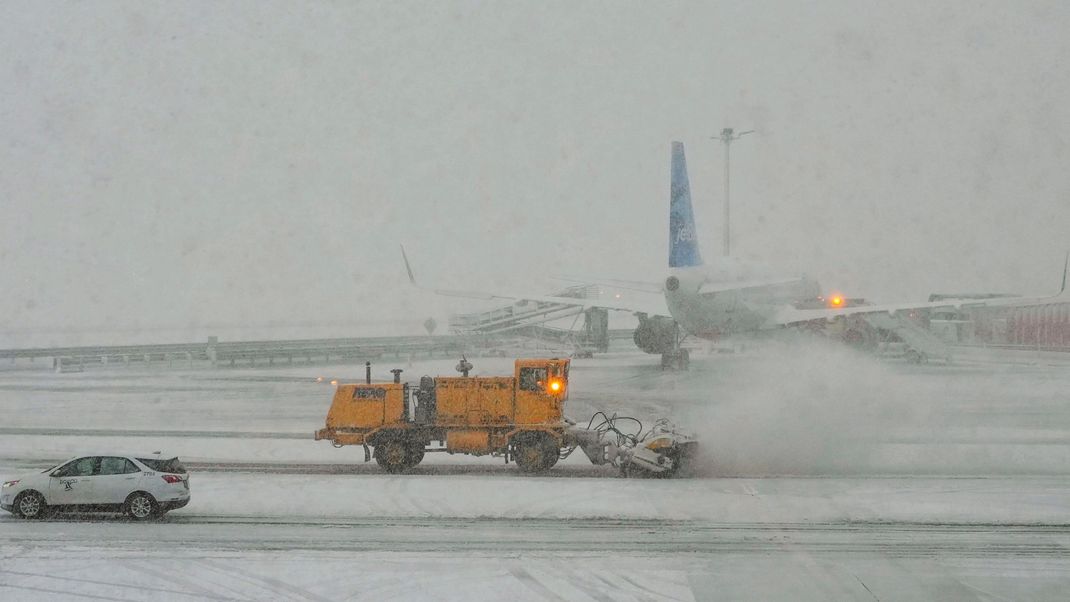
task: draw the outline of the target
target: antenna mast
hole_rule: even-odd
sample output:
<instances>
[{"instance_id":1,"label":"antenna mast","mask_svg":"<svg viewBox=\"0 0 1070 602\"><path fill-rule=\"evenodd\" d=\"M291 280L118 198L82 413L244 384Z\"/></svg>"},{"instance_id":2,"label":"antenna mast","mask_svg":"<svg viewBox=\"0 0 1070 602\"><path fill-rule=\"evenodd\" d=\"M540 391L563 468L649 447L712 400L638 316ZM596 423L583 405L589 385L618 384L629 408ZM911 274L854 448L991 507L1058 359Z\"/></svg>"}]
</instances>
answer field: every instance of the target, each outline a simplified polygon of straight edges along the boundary
<instances>
[{"instance_id":1,"label":"antenna mast","mask_svg":"<svg viewBox=\"0 0 1070 602\"><path fill-rule=\"evenodd\" d=\"M754 132L754 130L749 130L738 133L734 133L733 128L724 128L719 136L712 137L712 139L717 139L722 141L725 147L724 162L724 230L723 238L724 248L723 256L727 257L730 255L730 144L741 137Z\"/></svg>"}]
</instances>

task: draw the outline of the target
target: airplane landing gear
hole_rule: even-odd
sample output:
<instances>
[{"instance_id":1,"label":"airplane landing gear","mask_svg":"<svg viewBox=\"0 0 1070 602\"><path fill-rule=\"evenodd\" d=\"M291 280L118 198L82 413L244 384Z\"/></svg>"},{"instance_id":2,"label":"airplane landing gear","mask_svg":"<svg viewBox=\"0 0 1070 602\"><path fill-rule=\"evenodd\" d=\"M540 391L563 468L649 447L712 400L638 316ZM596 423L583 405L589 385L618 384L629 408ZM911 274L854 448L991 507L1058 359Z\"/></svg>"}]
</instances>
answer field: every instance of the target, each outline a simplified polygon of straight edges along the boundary
<instances>
[{"instance_id":1,"label":"airplane landing gear","mask_svg":"<svg viewBox=\"0 0 1070 602\"><path fill-rule=\"evenodd\" d=\"M687 370L689 366L689 351L680 347L684 337L678 324L670 318L662 316L648 317L644 314L638 314L640 322L633 336L636 346L647 353L661 355L661 369L670 369Z\"/></svg>"},{"instance_id":2,"label":"airplane landing gear","mask_svg":"<svg viewBox=\"0 0 1070 602\"><path fill-rule=\"evenodd\" d=\"M686 349L679 348L675 350L661 354L661 365L662 369L689 370L689 351Z\"/></svg>"}]
</instances>

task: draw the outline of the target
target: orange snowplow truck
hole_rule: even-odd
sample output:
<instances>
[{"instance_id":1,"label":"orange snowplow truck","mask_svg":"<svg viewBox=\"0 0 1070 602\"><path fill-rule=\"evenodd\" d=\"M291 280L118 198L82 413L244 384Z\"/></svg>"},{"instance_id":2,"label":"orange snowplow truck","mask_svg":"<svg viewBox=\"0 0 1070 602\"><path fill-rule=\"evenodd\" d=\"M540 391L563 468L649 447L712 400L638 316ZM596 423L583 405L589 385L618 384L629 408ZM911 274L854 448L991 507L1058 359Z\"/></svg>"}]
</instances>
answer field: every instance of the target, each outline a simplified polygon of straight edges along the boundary
<instances>
[{"instance_id":1,"label":"orange snowplow truck","mask_svg":"<svg viewBox=\"0 0 1070 602\"><path fill-rule=\"evenodd\" d=\"M549 359L517 359L512 377L422 377L418 386L400 382L400 371L395 371L394 383L376 383L338 384L326 421L326 428L316 431L315 440L331 440L336 446L363 445L367 462L373 456L380 466L390 472L401 472L420 463L426 452L439 451L477 455L504 455L507 463L512 458L525 473L549 469L558 461L568 426L563 417L563 406L568 394L569 359ZM463 360L457 370L466 372L472 366Z\"/></svg>"}]
</instances>

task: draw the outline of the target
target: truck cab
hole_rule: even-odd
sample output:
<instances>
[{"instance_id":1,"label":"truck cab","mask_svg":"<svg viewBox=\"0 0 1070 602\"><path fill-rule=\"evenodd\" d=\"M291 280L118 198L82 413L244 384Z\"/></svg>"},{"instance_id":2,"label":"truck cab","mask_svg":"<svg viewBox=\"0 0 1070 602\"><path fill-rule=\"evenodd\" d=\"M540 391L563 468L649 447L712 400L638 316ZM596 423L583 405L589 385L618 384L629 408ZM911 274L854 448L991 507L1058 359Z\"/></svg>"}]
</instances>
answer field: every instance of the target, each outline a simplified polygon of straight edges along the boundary
<instances>
[{"instance_id":1,"label":"truck cab","mask_svg":"<svg viewBox=\"0 0 1070 602\"><path fill-rule=\"evenodd\" d=\"M568 394L568 381L570 360L566 359L539 360L533 359L518 359L515 363L514 381L515 385L515 423L523 425L535 425L561 422L563 418L563 406Z\"/></svg>"}]
</instances>

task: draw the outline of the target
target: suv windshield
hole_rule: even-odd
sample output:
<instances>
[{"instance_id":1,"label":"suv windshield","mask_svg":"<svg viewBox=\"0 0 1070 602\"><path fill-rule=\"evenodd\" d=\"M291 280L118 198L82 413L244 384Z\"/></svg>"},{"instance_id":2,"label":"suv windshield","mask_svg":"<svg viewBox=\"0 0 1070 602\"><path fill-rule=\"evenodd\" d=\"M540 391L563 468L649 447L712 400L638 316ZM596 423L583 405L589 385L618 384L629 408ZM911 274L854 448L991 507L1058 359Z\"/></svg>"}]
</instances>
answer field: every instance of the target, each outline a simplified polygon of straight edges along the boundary
<instances>
[{"instance_id":1,"label":"suv windshield","mask_svg":"<svg viewBox=\"0 0 1070 602\"><path fill-rule=\"evenodd\" d=\"M52 471L64 465L67 461L65 461L50 467L40 472L42 473L42 474L51 472Z\"/></svg>"},{"instance_id":2,"label":"suv windshield","mask_svg":"<svg viewBox=\"0 0 1070 602\"><path fill-rule=\"evenodd\" d=\"M137 460L152 469L159 472L181 474L186 474L186 469L179 461L177 457L165 460L159 459L151 459L139 458Z\"/></svg>"}]
</instances>

